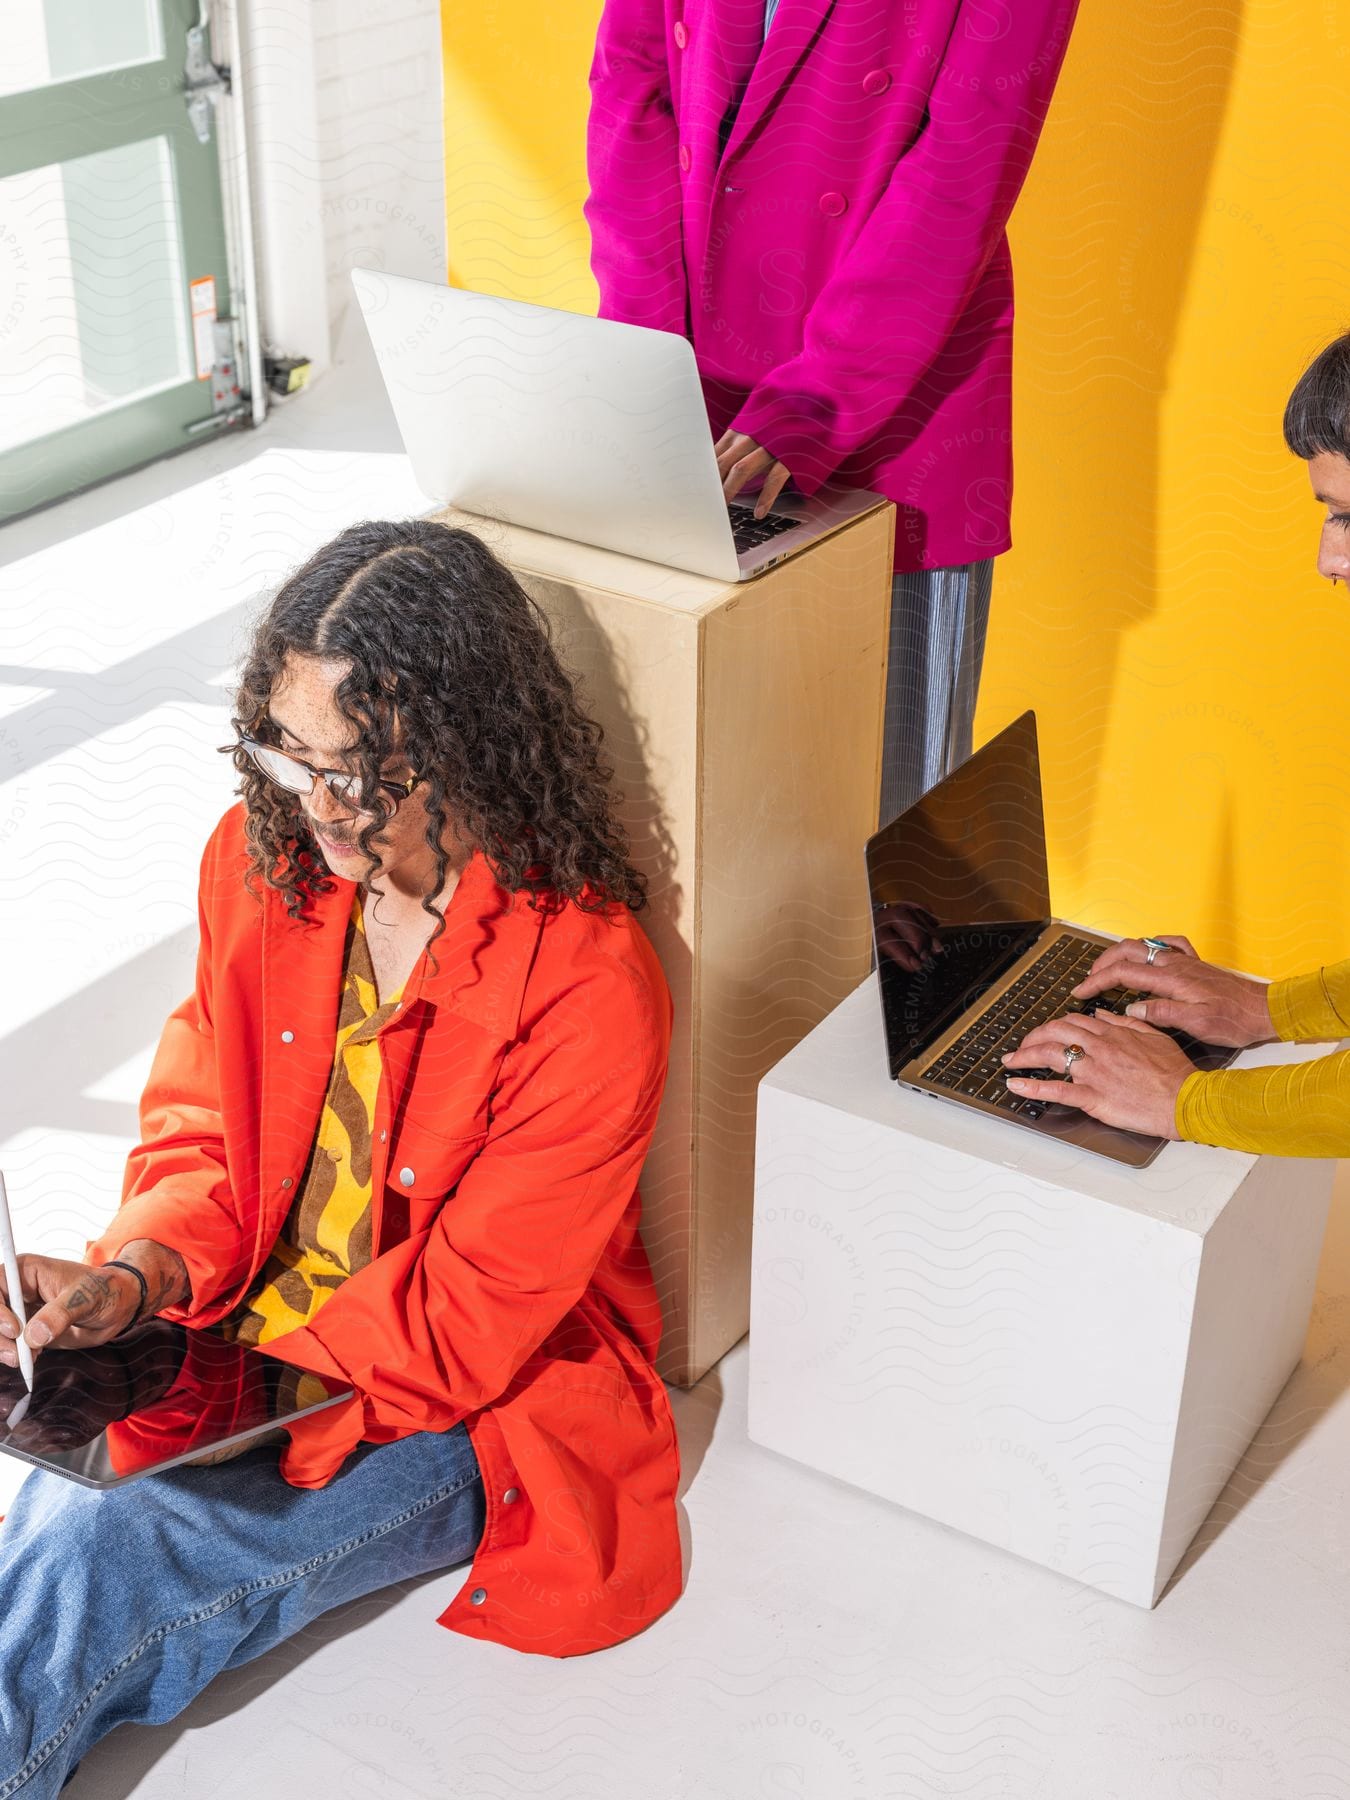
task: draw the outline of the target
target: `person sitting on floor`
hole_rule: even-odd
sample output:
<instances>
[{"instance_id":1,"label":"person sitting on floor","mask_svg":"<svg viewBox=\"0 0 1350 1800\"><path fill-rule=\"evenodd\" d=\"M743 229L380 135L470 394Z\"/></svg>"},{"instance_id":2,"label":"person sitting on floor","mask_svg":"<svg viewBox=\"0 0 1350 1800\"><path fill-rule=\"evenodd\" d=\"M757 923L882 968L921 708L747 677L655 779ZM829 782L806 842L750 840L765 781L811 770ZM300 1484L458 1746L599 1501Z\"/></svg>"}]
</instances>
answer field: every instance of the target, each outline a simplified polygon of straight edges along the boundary
<instances>
[{"instance_id":1,"label":"person sitting on floor","mask_svg":"<svg viewBox=\"0 0 1350 1800\"><path fill-rule=\"evenodd\" d=\"M337 1378L355 1397L293 1423L285 1448L257 1442L217 1466L180 1466L100 1493L43 1470L29 1475L0 1531L8 1654L0 1658L0 1783L54 1795L82 1755L117 1723L169 1721L208 1684L353 1597L473 1558L472 1571L437 1622L463 1634L557 1657L627 1639L671 1606L681 1592L677 1441L666 1391L654 1368L662 1317L639 1227L638 1181L665 1080L671 1023L670 991L636 915L646 897L617 822L596 724L583 713L532 600L476 536L427 521L354 525L286 581L258 627L238 693L232 754L243 796L212 832L201 867L196 991L169 1016L145 1091L119 1212L79 1263L31 1253L19 1258L29 1341L39 1355L102 1344L154 1315L265 1348L297 1373ZM17 1318L0 1306L0 1362L16 1363Z\"/></svg>"}]
</instances>

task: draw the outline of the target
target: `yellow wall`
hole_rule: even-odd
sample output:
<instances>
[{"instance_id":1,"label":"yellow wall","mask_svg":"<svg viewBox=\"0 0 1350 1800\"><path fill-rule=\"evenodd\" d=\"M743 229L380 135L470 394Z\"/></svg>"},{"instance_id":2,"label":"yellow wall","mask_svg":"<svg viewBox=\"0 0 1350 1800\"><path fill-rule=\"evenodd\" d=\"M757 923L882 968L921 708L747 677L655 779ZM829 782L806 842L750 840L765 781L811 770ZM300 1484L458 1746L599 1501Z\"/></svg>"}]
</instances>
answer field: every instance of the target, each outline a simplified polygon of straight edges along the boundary
<instances>
[{"instance_id":1,"label":"yellow wall","mask_svg":"<svg viewBox=\"0 0 1350 1800\"><path fill-rule=\"evenodd\" d=\"M1284 452L1279 427L1285 396L1308 356L1350 322L1350 234L1343 121L1350 66L1350 13L1336 0L1135 0L1127 9L1085 3L1035 167L1013 223L1018 286L1015 549L998 562L977 742L1029 704L1040 716L1055 897L1060 911L1110 930L1187 930L1204 953L1258 972L1287 972L1350 952L1345 804L1349 795L1350 602L1314 574L1319 519L1303 466ZM595 310L583 216L585 83L600 0L485 0L445 8L450 278L467 286L578 310Z\"/></svg>"},{"instance_id":2,"label":"yellow wall","mask_svg":"<svg viewBox=\"0 0 1350 1800\"><path fill-rule=\"evenodd\" d=\"M581 209L586 195L585 132L589 100L587 78L602 0L443 0L449 280L478 291L594 314L599 291L589 269L589 234Z\"/></svg>"}]
</instances>

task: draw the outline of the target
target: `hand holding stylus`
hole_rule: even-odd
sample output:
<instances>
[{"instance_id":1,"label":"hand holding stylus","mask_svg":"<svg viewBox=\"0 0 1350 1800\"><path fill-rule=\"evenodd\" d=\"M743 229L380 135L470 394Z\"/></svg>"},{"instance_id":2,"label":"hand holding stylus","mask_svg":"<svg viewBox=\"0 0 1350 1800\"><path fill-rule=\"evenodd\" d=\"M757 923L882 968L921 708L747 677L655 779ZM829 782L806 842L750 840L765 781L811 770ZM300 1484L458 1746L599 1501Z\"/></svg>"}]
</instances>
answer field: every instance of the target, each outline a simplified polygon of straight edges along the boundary
<instances>
[{"instance_id":1,"label":"hand holding stylus","mask_svg":"<svg viewBox=\"0 0 1350 1800\"><path fill-rule=\"evenodd\" d=\"M13 1367L30 1346L69 1350L88 1349L111 1341L134 1323L148 1321L171 1309L191 1305L191 1282L182 1254L154 1240L137 1239L122 1246L119 1257L97 1265L32 1254L16 1259L17 1267L6 1283L19 1302L19 1315L0 1303L0 1363ZM26 1326L21 1315L23 1306L30 1308Z\"/></svg>"},{"instance_id":2,"label":"hand holding stylus","mask_svg":"<svg viewBox=\"0 0 1350 1800\"><path fill-rule=\"evenodd\" d=\"M6 1293L13 1320L0 1308L0 1335L16 1337L17 1362L30 1394L33 1388L34 1372L32 1352L22 1335L27 1323L22 1294L22 1287L4 1178L0 1172L0 1254L3 1260Z\"/></svg>"},{"instance_id":3,"label":"hand holding stylus","mask_svg":"<svg viewBox=\"0 0 1350 1800\"><path fill-rule=\"evenodd\" d=\"M0 1304L0 1364L23 1368L33 1349L49 1345L60 1350L86 1349L109 1341L133 1322L141 1305L141 1283L122 1267L99 1267L52 1257L28 1254L16 1259L13 1272L5 1271L8 1305Z\"/></svg>"}]
</instances>

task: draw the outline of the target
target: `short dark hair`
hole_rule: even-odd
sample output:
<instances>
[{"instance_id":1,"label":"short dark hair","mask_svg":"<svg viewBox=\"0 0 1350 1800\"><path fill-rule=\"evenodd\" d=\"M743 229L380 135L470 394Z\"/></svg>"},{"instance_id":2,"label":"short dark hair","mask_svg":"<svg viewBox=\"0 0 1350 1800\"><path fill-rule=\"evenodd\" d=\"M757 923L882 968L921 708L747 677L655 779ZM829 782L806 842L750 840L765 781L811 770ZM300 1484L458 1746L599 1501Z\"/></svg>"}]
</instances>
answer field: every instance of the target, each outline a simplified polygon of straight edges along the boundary
<instances>
[{"instance_id":1,"label":"short dark hair","mask_svg":"<svg viewBox=\"0 0 1350 1800\"><path fill-rule=\"evenodd\" d=\"M1322 350L1303 373L1288 400L1283 421L1284 438L1290 450L1306 462L1321 453L1336 453L1350 460L1350 332L1346 332Z\"/></svg>"}]
</instances>

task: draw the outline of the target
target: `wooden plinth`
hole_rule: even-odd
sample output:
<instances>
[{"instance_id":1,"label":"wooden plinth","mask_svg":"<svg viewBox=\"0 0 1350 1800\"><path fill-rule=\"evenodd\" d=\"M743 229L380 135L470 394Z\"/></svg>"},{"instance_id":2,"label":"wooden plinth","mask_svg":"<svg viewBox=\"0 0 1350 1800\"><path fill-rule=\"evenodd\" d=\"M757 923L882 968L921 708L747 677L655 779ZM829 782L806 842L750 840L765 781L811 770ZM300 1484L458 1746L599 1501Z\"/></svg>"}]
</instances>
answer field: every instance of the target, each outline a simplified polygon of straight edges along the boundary
<instances>
[{"instance_id":1,"label":"wooden plinth","mask_svg":"<svg viewBox=\"0 0 1350 1800\"><path fill-rule=\"evenodd\" d=\"M509 567L548 617L562 661L577 678L584 706L602 725L635 861L648 878L652 905L641 916L669 980L676 1011L670 1068L658 1129L642 1178L644 1238L665 1312L660 1374L679 1387L696 1382L748 1329L756 1092L761 1077L867 976L871 945L862 845L876 825L895 509L886 502L808 550L748 582L729 585L449 509L435 516L480 537Z\"/></svg>"}]
</instances>

